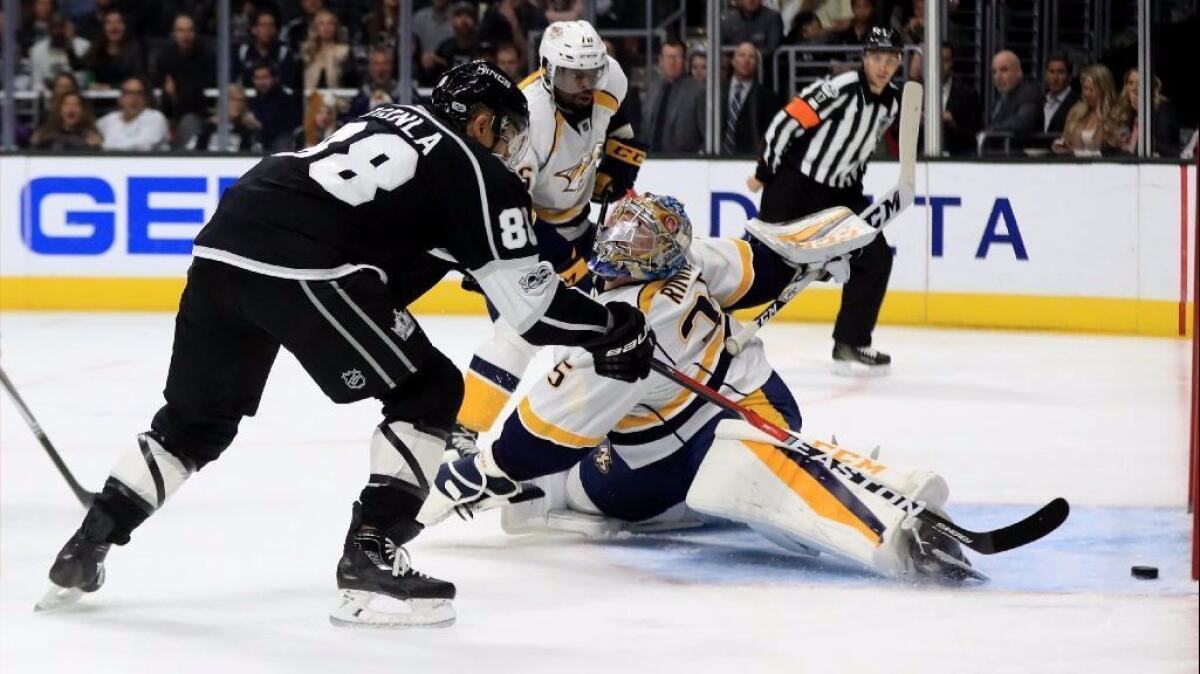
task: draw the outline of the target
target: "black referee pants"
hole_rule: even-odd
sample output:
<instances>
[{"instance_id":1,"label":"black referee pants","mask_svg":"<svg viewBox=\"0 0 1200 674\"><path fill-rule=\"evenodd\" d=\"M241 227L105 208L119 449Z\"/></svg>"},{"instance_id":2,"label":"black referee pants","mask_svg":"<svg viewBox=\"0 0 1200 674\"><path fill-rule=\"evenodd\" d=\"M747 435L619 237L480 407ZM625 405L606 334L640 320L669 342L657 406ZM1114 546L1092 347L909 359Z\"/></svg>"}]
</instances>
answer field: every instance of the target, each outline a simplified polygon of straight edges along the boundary
<instances>
[{"instance_id":1,"label":"black referee pants","mask_svg":"<svg viewBox=\"0 0 1200 674\"><path fill-rule=\"evenodd\" d=\"M843 288L840 309L834 326L833 339L852 346L870 346L874 330L890 276L893 254L882 232L850 260L851 276ZM758 218L764 222L786 222L835 206L845 206L858 214L870 204L859 187L848 189L835 189L811 180L791 167L784 166L764 188Z\"/></svg>"}]
</instances>

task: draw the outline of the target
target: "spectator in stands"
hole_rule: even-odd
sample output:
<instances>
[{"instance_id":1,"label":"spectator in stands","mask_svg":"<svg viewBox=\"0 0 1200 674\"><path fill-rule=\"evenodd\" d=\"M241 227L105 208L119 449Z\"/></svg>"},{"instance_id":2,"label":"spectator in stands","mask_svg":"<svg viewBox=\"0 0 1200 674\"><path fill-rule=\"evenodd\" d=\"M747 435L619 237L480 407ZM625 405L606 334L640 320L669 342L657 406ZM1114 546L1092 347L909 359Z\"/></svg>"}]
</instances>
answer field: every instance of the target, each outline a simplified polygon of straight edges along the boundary
<instances>
[{"instance_id":1,"label":"spectator in stands","mask_svg":"<svg viewBox=\"0 0 1200 674\"><path fill-rule=\"evenodd\" d=\"M74 26L62 16L56 14L50 21L47 35L35 43L30 49L29 56L33 91L38 92L46 91L53 77L60 72L70 72L83 69L84 58L90 46L86 39L75 36Z\"/></svg>"},{"instance_id":2,"label":"spectator in stands","mask_svg":"<svg viewBox=\"0 0 1200 674\"><path fill-rule=\"evenodd\" d=\"M272 64L261 62L253 68L253 77L255 96L249 105L250 110L260 126L260 138L263 148L268 152L290 151L292 131L301 123L300 101L292 91L281 84Z\"/></svg>"},{"instance_id":3,"label":"spectator in stands","mask_svg":"<svg viewBox=\"0 0 1200 674\"><path fill-rule=\"evenodd\" d=\"M1113 77L1110 70L1104 65L1097 64L1086 68L1080 78L1080 100L1071 107L1064 124L1063 135L1054 141L1050 148L1057 154L1099 155L1107 137L1111 137L1116 110L1117 95Z\"/></svg>"},{"instance_id":4,"label":"spectator in stands","mask_svg":"<svg viewBox=\"0 0 1200 674\"><path fill-rule=\"evenodd\" d=\"M284 27L282 33L282 38L288 45L294 53L299 53L304 43L308 38L311 26L316 17L317 13L325 8L325 0L300 0L301 15L287 23Z\"/></svg>"},{"instance_id":5,"label":"spectator in stands","mask_svg":"<svg viewBox=\"0 0 1200 674\"><path fill-rule=\"evenodd\" d=\"M811 11L817 16L827 35L839 33L849 28L853 19L853 12L850 0L805 0L801 6L803 11Z\"/></svg>"},{"instance_id":6,"label":"spectator in stands","mask_svg":"<svg viewBox=\"0 0 1200 674\"><path fill-rule=\"evenodd\" d=\"M466 2L455 3L451 11L451 23L454 35L439 46L436 51L439 58L450 68L482 57L483 51L480 45L477 29L477 11L474 6Z\"/></svg>"},{"instance_id":7,"label":"spectator in stands","mask_svg":"<svg viewBox=\"0 0 1200 674\"><path fill-rule=\"evenodd\" d=\"M769 57L781 45L783 38L783 23L779 12L764 6L762 0L736 0L736 9L726 11L722 17L721 30L721 40L723 45L736 45L749 41Z\"/></svg>"},{"instance_id":8,"label":"spectator in stands","mask_svg":"<svg viewBox=\"0 0 1200 674\"><path fill-rule=\"evenodd\" d=\"M690 54L688 61L688 67L691 77L702 84L706 86L707 80L707 56L706 52L696 50Z\"/></svg>"},{"instance_id":9,"label":"spectator in stands","mask_svg":"<svg viewBox=\"0 0 1200 674\"><path fill-rule=\"evenodd\" d=\"M1071 84L1071 66L1065 55L1055 54L1048 58L1045 68L1043 86L1045 93L1043 108L1043 133L1062 134L1068 113L1079 99L1079 93Z\"/></svg>"},{"instance_id":10,"label":"spectator in stands","mask_svg":"<svg viewBox=\"0 0 1200 674\"><path fill-rule=\"evenodd\" d=\"M544 4L544 14L547 22L551 23L559 21L573 21L583 19L584 4L582 0L546 0L542 3L536 2L529 3L535 5Z\"/></svg>"},{"instance_id":11,"label":"spectator in stands","mask_svg":"<svg viewBox=\"0 0 1200 674\"><path fill-rule=\"evenodd\" d=\"M795 15L785 38L785 43L791 45L814 45L823 43L824 28L818 16L813 11L801 11Z\"/></svg>"},{"instance_id":12,"label":"spectator in stands","mask_svg":"<svg viewBox=\"0 0 1200 674\"><path fill-rule=\"evenodd\" d=\"M309 28L309 34L301 49L302 60L304 65L303 76L303 89L309 91L320 88L342 88L357 85L357 78L349 47L340 37L340 25L337 17L331 10L323 9L318 11Z\"/></svg>"},{"instance_id":13,"label":"spectator in stands","mask_svg":"<svg viewBox=\"0 0 1200 674\"><path fill-rule=\"evenodd\" d=\"M1125 74L1123 90L1115 107L1113 125L1106 143L1115 152L1136 155L1138 151L1139 135L1138 112L1140 96L1140 73L1135 69L1130 69ZM1164 157L1180 157L1182 148L1180 126L1174 104L1162 94L1162 82L1155 76L1152 91L1152 117L1151 132L1153 136L1152 155Z\"/></svg>"},{"instance_id":14,"label":"spectator in stands","mask_svg":"<svg viewBox=\"0 0 1200 674\"><path fill-rule=\"evenodd\" d=\"M394 69L392 52L384 47L377 47L371 50L368 58L367 77L360 90L349 106L346 117L355 118L379 106L400 102L400 91L397 83L393 76ZM309 101L314 100L310 94Z\"/></svg>"},{"instance_id":15,"label":"spectator in stands","mask_svg":"<svg viewBox=\"0 0 1200 674\"><path fill-rule=\"evenodd\" d=\"M46 120L32 135L31 144L34 149L61 151L72 151L98 149L102 146L102 138L96 128L92 114L85 104L80 94L76 92L68 92L59 97L57 107L53 108Z\"/></svg>"},{"instance_id":16,"label":"spectator in stands","mask_svg":"<svg viewBox=\"0 0 1200 674\"><path fill-rule=\"evenodd\" d=\"M738 45L733 57L731 78L725 84L722 95L724 106L722 123L723 129L721 151L723 155L739 154L744 155L759 153L766 130L775 114L781 106L773 92L758 81L759 51L753 43L747 41Z\"/></svg>"},{"instance_id":17,"label":"spectator in stands","mask_svg":"<svg viewBox=\"0 0 1200 674\"><path fill-rule=\"evenodd\" d=\"M925 0L912 0L911 3L897 3L893 6L891 14L891 27L898 32L905 44L914 45L923 44L925 35L924 24L926 9Z\"/></svg>"},{"instance_id":18,"label":"spectator in stands","mask_svg":"<svg viewBox=\"0 0 1200 674\"><path fill-rule=\"evenodd\" d=\"M989 116L986 131L992 133L1012 134L1018 137L1039 132L1042 128L1042 96L1036 84L1025 79L1020 61L1015 52L1004 50L996 54L992 62L992 79L998 95L993 108ZM1019 141L1015 146L1020 147Z\"/></svg>"},{"instance_id":19,"label":"spectator in stands","mask_svg":"<svg viewBox=\"0 0 1200 674\"><path fill-rule=\"evenodd\" d=\"M299 150L316 145L330 136L337 129L336 116L332 98L314 91L309 97L305 109L304 122L293 134L294 149Z\"/></svg>"},{"instance_id":20,"label":"spectator in stands","mask_svg":"<svg viewBox=\"0 0 1200 674\"><path fill-rule=\"evenodd\" d=\"M91 88L96 89L116 88L129 77L144 74L144 63L140 44L128 36L124 16L119 10L111 9L104 14L103 28L100 35L92 44L84 60L85 65L91 76Z\"/></svg>"},{"instance_id":21,"label":"spectator in stands","mask_svg":"<svg viewBox=\"0 0 1200 674\"><path fill-rule=\"evenodd\" d=\"M80 93L80 88L78 82L73 74L65 71L61 71L53 77L50 84L49 97L44 108L45 113L49 114L54 110L58 108L59 100L62 96L68 93Z\"/></svg>"},{"instance_id":22,"label":"spectator in stands","mask_svg":"<svg viewBox=\"0 0 1200 674\"><path fill-rule=\"evenodd\" d=\"M152 94L149 83L143 76L134 76L122 83L118 100L118 109L102 116L96 125L103 137L103 148L107 150L148 151L165 149L169 138L168 122L163 114L149 106L149 98Z\"/></svg>"},{"instance_id":23,"label":"spectator in stands","mask_svg":"<svg viewBox=\"0 0 1200 674\"><path fill-rule=\"evenodd\" d=\"M528 0L497 0L490 5L480 24L479 37L480 41L494 43L509 42L515 45L523 56L527 55L529 50L528 38L530 31L545 29L549 24L546 9ZM469 3L456 3L455 7Z\"/></svg>"},{"instance_id":24,"label":"spectator in stands","mask_svg":"<svg viewBox=\"0 0 1200 674\"><path fill-rule=\"evenodd\" d=\"M954 75L954 64L955 56L952 45L944 42L941 48L942 94L943 107L942 114L943 150L951 156L972 156L976 154L976 136L980 129L982 107L979 94L974 88L958 80Z\"/></svg>"},{"instance_id":25,"label":"spectator in stands","mask_svg":"<svg viewBox=\"0 0 1200 674\"><path fill-rule=\"evenodd\" d=\"M279 38L278 16L273 8L263 7L256 15L250 29L252 41L238 47L235 51L233 69L233 78L240 81L244 87L253 85L253 69L259 63L265 61L273 66L280 79L286 86L293 87L297 85L298 66L295 52Z\"/></svg>"},{"instance_id":26,"label":"spectator in stands","mask_svg":"<svg viewBox=\"0 0 1200 674\"><path fill-rule=\"evenodd\" d=\"M511 43L505 42L499 44L495 50L495 62L497 66L512 78L515 82L521 82L528 73L517 47Z\"/></svg>"},{"instance_id":27,"label":"spectator in stands","mask_svg":"<svg viewBox=\"0 0 1200 674\"><path fill-rule=\"evenodd\" d=\"M94 42L99 39L103 31L104 15L111 9L115 9L117 3L113 0L91 0L91 7L79 16L71 16L79 34L90 42Z\"/></svg>"},{"instance_id":28,"label":"spectator in stands","mask_svg":"<svg viewBox=\"0 0 1200 674\"><path fill-rule=\"evenodd\" d=\"M33 2L25 5L20 15L23 19L18 31L17 43L21 52L26 53L33 45L49 36L51 23L58 12L54 0L33 0Z\"/></svg>"},{"instance_id":29,"label":"spectator in stands","mask_svg":"<svg viewBox=\"0 0 1200 674\"><path fill-rule=\"evenodd\" d=\"M392 51L396 50L398 39L399 0L375 0L371 10L364 19L363 30L365 42L372 49L381 47Z\"/></svg>"},{"instance_id":30,"label":"spectator in stands","mask_svg":"<svg viewBox=\"0 0 1200 674\"><path fill-rule=\"evenodd\" d=\"M435 53L442 43L454 36L450 21L450 14L448 10L449 0L433 0L432 4L413 13L413 30L420 44L420 66L423 73L422 81L432 82L432 74L444 71L448 65Z\"/></svg>"},{"instance_id":31,"label":"spectator in stands","mask_svg":"<svg viewBox=\"0 0 1200 674\"><path fill-rule=\"evenodd\" d=\"M216 66L214 54L197 38L194 19L188 14L179 14L174 19L170 43L163 48L157 59L156 81L162 89L163 109L175 130L173 143L175 147L184 147L198 133L209 108L209 104L204 92L205 88L216 87Z\"/></svg>"},{"instance_id":32,"label":"spectator in stands","mask_svg":"<svg viewBox=\"0 0 1200 674\"><path fill-rule=\"evenodd\" d=\"M228 91L228 114L230 122L228 144L222 148L219 143L217 118L215 116L206 121L199 134L190 141L187 148L191 150L204 151L221 151L261 153L263 149L260 140L261 125L252 113L247 110L247 98L244 88L237 84L230 84ZM269 69L269 65L263 65Z\"/></svg>"},{"instance_id":33,"label":"spectator in stands","mask_svg":"<svg viewBox=\"0 0 1200 674\"><path fill-rule=\"evenodd\" d=\"M847 45L861 45L867 34L875 24L875 0L852 0L852 19L849 27L836 35L835 43Z\"/></svg>"},{"instance_id":34,"label":"spectator in stands","mask_svg":"<svg viewBox=\"0 0 1200 674\"><path fill-rule=\"evenodd\" d=\"M705 140L705 86L685 73L686 45L677 39L669 39L662 45L658 59L659 76L648 82L644 96L641 133L643 141L649 144L651 150L658 152L695 154L703 151Z\"/></svg>"}]
</instances>

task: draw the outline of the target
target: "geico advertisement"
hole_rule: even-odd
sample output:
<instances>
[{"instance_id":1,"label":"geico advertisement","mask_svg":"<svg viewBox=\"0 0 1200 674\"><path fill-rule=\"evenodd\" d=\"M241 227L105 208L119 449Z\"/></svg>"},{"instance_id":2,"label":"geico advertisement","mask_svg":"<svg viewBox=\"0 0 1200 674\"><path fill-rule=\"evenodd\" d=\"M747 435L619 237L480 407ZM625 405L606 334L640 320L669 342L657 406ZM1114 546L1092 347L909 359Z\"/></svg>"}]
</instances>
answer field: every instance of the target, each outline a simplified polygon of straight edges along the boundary
<instances>
[{"instance_id":1,"label":"geico advertisement","mask_svg":"<svg viewBox=\"0 0 1200 674\"><path fill-rule=\"evenodd\" d=\"M1176 225L1182 197L1179 166L929 164L918 167L915 205L890 223L884 234L896 252L891 287L908 290L1159 298L1178 298L1181 229ZM215 209L221 193L256 161L249 158L111 158L98 158L0 157L3 225L0 235L0 276L174 276L186 271L193 237ZM744 185L754 166L749 161L649 160L637 181L640 190L673 194L685 203L698 235L740 236L746 219L756 215L759 198ZM875 163L865 175L867 195L890 189L899 173L896 163Z\"/></svg>"}]
</instances>

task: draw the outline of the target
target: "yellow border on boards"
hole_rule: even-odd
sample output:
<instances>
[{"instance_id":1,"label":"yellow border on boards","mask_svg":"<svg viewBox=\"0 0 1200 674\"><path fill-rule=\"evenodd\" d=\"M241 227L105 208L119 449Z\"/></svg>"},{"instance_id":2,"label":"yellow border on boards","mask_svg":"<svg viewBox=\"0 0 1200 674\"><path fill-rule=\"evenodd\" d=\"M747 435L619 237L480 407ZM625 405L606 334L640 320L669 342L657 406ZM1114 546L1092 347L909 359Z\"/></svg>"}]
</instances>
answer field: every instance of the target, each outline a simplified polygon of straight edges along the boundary
<instances>
[{"instance_id":1,"label":"yellow border on boards","mask_svg":"<svg viewBox=\"0 0 1200 674\"><path fill-rule=\"evenodd\" d=\"M985 328L1079 331L1178 337L1179 303L1170 301L1107 298L966 293L928 293L912 291L890 291L879 319L884 324ZM175 311L184 281L176 278L0 277L0 310L91 311ZM486 312L481 296L462 290L457 281L443 281L410 307L415 314L477 315ZM815 287L782 309L779 320L831 322L837 311L841 291ZM1188 303L1186 324L1190 335L1194 305ZM752 318L755 311L742 311L737 315L744 319Z\"/></svg>"}]
</instances>

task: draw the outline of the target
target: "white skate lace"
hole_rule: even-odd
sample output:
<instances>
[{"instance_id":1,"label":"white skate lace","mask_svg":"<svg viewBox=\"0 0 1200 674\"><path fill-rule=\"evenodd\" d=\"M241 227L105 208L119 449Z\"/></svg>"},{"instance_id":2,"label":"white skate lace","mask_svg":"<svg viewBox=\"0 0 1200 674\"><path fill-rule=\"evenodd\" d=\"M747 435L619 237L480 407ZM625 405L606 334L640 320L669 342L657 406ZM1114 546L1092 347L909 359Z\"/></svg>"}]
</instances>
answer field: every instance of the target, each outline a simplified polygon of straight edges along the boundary
<instances>
[{"instance_id":1,"label":"white skate lace","mask_svg":"<svg viewBox=\"0 0 1200 674\"><path fill-rule=\"evenodd\" d=\"M877 357L879 352L871 347L867 346L865 347L857 347L857 351L861 354L868 357L873 359Z\"/></svg>"},{"instance_id":2,"label":"white skate lace","mask_svg":"<svg viewBox=\"0 0 1200 674\"><path fill-rule=\"evenodd\" d=\"M392 561L392 573L393 577L398 577L402 575L414 575L423 578L429 578L426 575L413 569L410 554L404 547L395 545L391 540L385 538L385 553L391 557Z\"/></svg>"}]
</instances>

